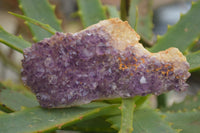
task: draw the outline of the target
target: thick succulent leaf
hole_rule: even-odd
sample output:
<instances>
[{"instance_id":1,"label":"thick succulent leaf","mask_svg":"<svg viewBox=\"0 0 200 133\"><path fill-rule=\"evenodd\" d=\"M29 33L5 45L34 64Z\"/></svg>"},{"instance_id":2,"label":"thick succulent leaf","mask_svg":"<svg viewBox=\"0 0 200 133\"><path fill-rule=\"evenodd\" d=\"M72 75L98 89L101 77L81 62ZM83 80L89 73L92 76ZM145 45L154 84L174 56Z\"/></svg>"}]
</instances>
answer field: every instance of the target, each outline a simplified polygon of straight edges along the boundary
<instances>
[{"instance_id":1,"label":"thick succulent leaf","mask_svg":"<svg viewBox=\"0 0 200 133\"><path fill-rule=\"evenodd\" d=\"M120 18L119 13L116 7L115 6L107 5L106 8L107 6L107 10L110 18L119 18L119 16Z\"/></svg>"},{"instance_id":2,"label":"thick succulent leaf","mask_svg":"<svg viewBox=\"0 0 200 133\"><path fill-rule=\"evenodd\" d=\"M3 114L7 114L5 112L1 111L1 108L0 111L0 115Z\"/></svg>"},{"instance_id":3,"label":"thick succulent leaf","mask_svg":"<svg viewBox=\"0 0 200 133\"><path fill-rule=\"evenodd\" d=\"M197 38L196 39L193 43L194 44L189 45L191 46L187 48L186 53L187 51L190 52L195 52L200 50L200 36Z\"/></svg>"},{"instance_id":4,"label":"thick succulent leaf","mask_svg":"<svg viewBox=\"0 0 200 133\"><path fill-rule=\"evenodd\" d=\"M200 113L199 111L195 112L196 111L192 111L190 112L186 112L170 113L164 113L165 117L166 116L165 120L169 122L172 126L174 128L178 130L178 131L182 131L179 133L199 133L200 129Z\"/></svg>"},{"instance_id":5,"label":"thick succulent leaf","mask_svg":"<svg viewBox=\"0 0 200 133\"><path fill-rule=\"evenodd\" d=\"M23 49L31 46L31 44L23 39L24 38L18 37L7 32L0 26L0 42L1 42L10 47L13 49L17 50L19 52L23 53Z\"/></svg>"},{"instance_id":6,"label":"thick succulent leaf","mask_svg":"<svg viewBox=\"0 0 200 133\"><path fill-rule=\"evenodd\" d=\"M5 105L1 103L0 104L0 111L6 113L10 113L14 111L12 110Z\"/></svg>"},{"instance_id":7,"label":"thick succulent leaf","mask_svg":"<svg viewBox=\"0 0 200 133\"><path fill-rule=\"evenodd\" d=\"M8 87L7 87L1 83L0 84L0 108L6 112L9 112L18 111L22 108L20 107L32 107L39 106L39 105L34 95L30 92L24 89L18 90L20 89L11 89Z\"/></svg>"},{"instance_id":8,"label":"thick succulent leaf","mask_svg":"<svg viewBox=\"0 0 200 133\"><path fill-rule=\"evenodd\" d=\"M12 61L9 56L8 57L7 53L4 53L3 50L0 50L0 59L2 64L6 66L4 67L8 67L12 69L13 71L14 69L14 73L15 71L18 75L20 73L21 67L18 63L14 62L13 63L13 59Z\"/></svg>"},{"instance_id":9,"label":"thick succulent leaf","mask_svg":"<svg viewBox=\"0 0 200 133\"><path fill-rule=\"evenodd\" d=\"M120 7L120 16L121 20L126 21L128 16L129 7L130 3L130 0L121 0Z\"/></svg>"},{"instance_id":10,"label":"thick succulent leaf","mask_svg":"<svg viewBox=\"0 0 200 133\"><path fill-rule=\"evenodd\" d=\"M115 132L117 131L112 128L111 129L111 125L110 123L106 121L106 117L107 118L111 116L121 115L119 114L121 114L121 110L119 106L121 105L118 104L114 104L117 106L112 106L112 107L105 110L98 114L98 116L91 119L86 120L78 122L74 124L69 126L69 127L64 128L64 130L72 130L86 132L90 132L92 133L96 132L103 133L109 132L113 133L111 132Z\"/></svg>"},{"instance_id":11,"label":"thick succulent leaf","mask_svg":"<svg viewBox=\"0 0 200 133\"><path fill-rule=\"evenodd\" d=\"M138 98L135 102L136 106L136 109L143 107L150 107L149 102L149 100L148 100L151 95L149 94L150 95L142 96L138 96Z\"/></svg>"},{"instance_id":12,"label":"thick succulent leaf","mask_svg":"<svg viewBox=\"0 0 200 133\"><path fill-rule=\"evenodd\" d=\"M190 111L194 109L200 109L200 94L194 96L192 95L188 95L183 102L179 103L176 103L171 106L167 108L163 108L162 111L174 111L172 112L181 111L179 110L184 111Z\"/></svg>"},{"instance_id":13,"label":"thick succulent leaf","mask_svg":"<svg viewBox=\"0 0 200 133\"><path fill-rule=\"evenodd\" d=\"M128 21L132 28L136 30L137 23L138 19L138 11L137 2L138 4L139 0L131 0L130 2L129 17Z\"/></svg>"},{"instance_id":14,"label":"thick succulent leaf","mask_svg":"<svg viewBox=\"0 0 200 133\"><path fill-rule=\"evenodd\" d=\"M56 17L54 13L54 9L55 7L49 4L50 3L46 0L19 0L19 6L22 10L25 16L29 17L36 20L49 25L58 31L61 31L61 25L59 21ZM37 41L43 40L45 38L52 36L52 34L47 31L43 29L38 26L35 25L28 22L27 23L34 37L34 40Z\"/></svg>"},{"instance_id":15,"label":"thick succulent leaf","mask_svg":"<svg viewBox=\"0 0 200 133\"><path fill-rule=\"evenodd\" d=\"M93 24L97 23L101 20L102 20L106 19L106 15L105 10L102 6L99 0L77 0L79 10L79 14L83 25L85 27L87 27Z\"/></svg>"},{"instance_id":16,"label":"thick succulent leaf","mask_svg":"<svg viewBox=\"0 0 200 133\"><path fill-rule=\"evenodd\" d=\"M158 112L151 109L146 108L142 108L140 109L139 109L134 112L133 123L133 133L167 133L176 133L176 131L170 127L170 126L167 122L163 120L162 115L161 116ZM119 130L120 128L121 123L120 120L120 116L109 117L111 118L107 119L107 121L111 123L113 128Z\"/></svg>"},{"instance_id":17,"label":"thick succulent leaf","mask_svg":"<svg viewBox=\"0 0 200 133\"><path fill-rule=\"evenodd\" d=\"M133 130L133 113L135 106L135 102L134 98L128 98L126 99L122 99L121 112L122 116L121 114L121 124L119 133L131 133Z\"/></svg>"},{"instance_id":18,"label":"thick succulent leaf","mask_svg":"<svg viewBox=\"0 0 200 133\"><path fill-rule=\"evenodd\" d=\"M62 129L62 128L70 125L80 121L86 120L90 118L93 118L105 111L110 110L114 107L116 107L116 105L112 105L100 103L89 103L91 104L81 106L79 107L75 107L59 109L46 109L38 107L30 108L26 108L20 111L8 114L1 114L0 117L0 126L1 124L0 132L5 133L21 133L40 132L54 131L57 129Z\"/></svg>"},{"instance_id":19,"label":"thick succulent leaf","mask_svg":"<svg viewBox=\"0 0 200 133\"><path fill-rule=\"evenodd\" d=\"M122 98L113 98L115 99L110 99L104 100L102 101L106 103L117 104L121 104L122 100Z\"/></svg>"},{"instance_id":20,"label":"thick succulent leaf","mask_svg":"<svg viewBox=\"0 0 200 133\"><path fill-rule=\"evenodd\" d=\"M57 33L56 32L56 30L49 25L47 24L45 24L41 22L31 18L27 17L23 15L18 14L10 12L9 13L11 14L26 21L38 26L39 26L49 32L53 34Z\"/></svg>"},{"instance_id":21,"label":"thick succulent leaf","mask_svg":"<svg viewBox=\"0 0 200 133\"><path fill-rule=\"evenodd\" d=\"M199 16L200 8L200 1L196 1L195 3L192 3L192 6L190 10L187 14L183 15L181 15L181 17L178 23L168 29L167 33L163 36L159 38L158 39L157 43L150 49L152 52L156 52L162 50L164 50L170 47L178 47L181 52L185 52L185 51L193 42L200 34L200 27L199 25L200 21L200 17L196 17Z\"/></svg>"},{"instance_id":22,"label":"thick succulent leaf","mask_svg":"<svg viewBox=\"0 0 200 133\"><path fill-rule=\"evenodd\" d=\"M196 71L200 69L200 49L199 51L189 54L186 56L188 63L189 61L190 67L190 71L193 72L191 71Z\"/></svg>"},{"instance_id":23,"label":"thick succulent leaf","mask_svg":"<svg viewBox=\"0 0 200 133\"><path fill-rule=\"evenodd\" d=\"M140 2L138 6L138 19L136 31L137 29L137 31L141 36L143 40L151 41L153 36L153 15L152 0L140 0Z\"/></svg>"},{"instance_id":24,"label":"thick succulent leaf","mask_svg":"<svg viewBox=\"0 0 200 133\"><path fill-rule=\"evenodd\" d=\"M98 133L103 133L110 132L108 133L116 132L113 128L109 127L112 125L110 123L106 122L104 118L102 117L96 117L98 118L91 119L81 122L79 122L70 126L64 129L67 130L72 130L85 132Z\"/></svg>"},{"instance_id":25,"label":"thick succulent leaf","mask_svg":"<svg viewBox=\"0 0 200 133\"><path fill-rule=\"evenodd\" d=\"M153 19L152 10L152 0L131 0L129 14L129 22L130 24L137 32L142 38L144 40L149 40L149 42L152 38L153 34L152 28L153 30L153 24L152 17Z\"/></svg>"},{"instance_id":26,"label":"thick succulent leaf","mask_svg":"<svg viewBox=\"0 0 200 133\"><path fill-rule=\"evenodd\" d=\"M118 116L113 116L105 120L108 121L110 124L111 122L111 127L116 130L120 130L121 123L120 119L121 121L121 116L120 116L116 115Z\"/></svg>"}]
</instances>

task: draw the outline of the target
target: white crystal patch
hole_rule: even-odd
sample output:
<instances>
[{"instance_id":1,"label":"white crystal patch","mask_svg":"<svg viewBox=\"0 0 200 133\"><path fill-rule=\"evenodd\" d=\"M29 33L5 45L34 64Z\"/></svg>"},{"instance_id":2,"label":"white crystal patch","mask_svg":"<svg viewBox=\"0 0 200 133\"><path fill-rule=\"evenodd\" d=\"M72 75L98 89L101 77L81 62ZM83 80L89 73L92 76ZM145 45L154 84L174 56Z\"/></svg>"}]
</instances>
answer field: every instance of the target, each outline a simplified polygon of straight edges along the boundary
<instances>
[{"instance_id":1,"label":"white crystal patch","mask_svg":"<svg viewBox=\"0 0 200 133\"><path fill-rule=\"evenodd\" d=\"M144 84L147 83L146 79L143 75L140 79L140 84Z\"/></svg>"}]
</instances>

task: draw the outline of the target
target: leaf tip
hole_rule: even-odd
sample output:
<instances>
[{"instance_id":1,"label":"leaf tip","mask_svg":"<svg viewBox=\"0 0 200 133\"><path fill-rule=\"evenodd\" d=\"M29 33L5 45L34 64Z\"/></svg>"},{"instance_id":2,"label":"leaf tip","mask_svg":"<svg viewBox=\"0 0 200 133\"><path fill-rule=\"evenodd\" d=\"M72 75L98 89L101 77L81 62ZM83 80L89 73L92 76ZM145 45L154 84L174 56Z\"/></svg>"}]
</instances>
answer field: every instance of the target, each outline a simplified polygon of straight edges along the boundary
<instances>
[{"instance_id":1,"label":"leaf tip","mask_svg":"<svg viewBox=\"0 0 200 133\"><path fill-rule=\"evenodd\" d=\"M116 130L119 130L117 126L115 125L111 125L110 127Z\"/></svg>"},{"instance_id":2,"label":"leaf tip","mask_svg":"<svg viewBox=\"0 0 200 133\"><path fill-rule=\"evenodd\" d=\"M38 40L36 39L38 38L34 37L31 39L36 42Z\"/></svg>"},{"instance_id":3,"label":"leaf tip","mask_svg":"<svg viewBox=\"0 0 200 133\"><path fill-rule=\"evenodd\" d=\"M51 9L55 10L56 6L57 5L54 5L50 4Z\"/></svg>"},{"instance_id":4,"label":"leaf tip","mask_svg":"<svg viewBox=\"0 0 200 133\"><path fill-rule=\"evenodd\" d=\"M161 39L163 37L161 35L157 35L157 40Z\"/></svg>"},{"instance_id":5,"label":"leaf tip","mask_svg":"<svg viewBox=\"0 0 200 133\"><path fill-rule=\"evenodd\" d=\"M5 114L7 114L5 112L1 111L0 110L0 115Z\"/></svg>"},{"instance_id":6,"label":"leaf tip","mask_svg":"<svg viewBox=\"0 0 200 133\"><path fill-rule=\"evenodd\" d=\"M182 129L177 129L175 130L179 133L184 130Z\"/></svg>"},{"instance_id":7,"label":"leaf tip","mask_svg":"<svg viewBox=\"0 0 200 133\"><path fill-rule=\"evenodd\" d=\"M13 12L8 11L9 14L13 15Z\"/></svg>"},{"instance_id":8,"label":"leaf tip","mask_svg":"<svg viewBox=\"0 0 200 133\"><path fill-rule=\"evenodd\" d=\"M22 35L21 34L17 36L20 37L18 38L23 39Z\"/></svg>"},{"instance_id":9,"label":"leaf tip","mask_svg":"<svg viewBox=\"0 0 200 133\"><path fill-rule=\"evenodd\" d=\"M168 24L167 27L169 30L172 26Z\"/></svg>"},{"instance_id":10,"label":"leaf tip","mask_svg":"<svg viewBox=\"0 0 200 133\"><path fill-rule=\"evenodd\" d=\"M77 13L77 15L81 16L82 14L81 10L78 10Z\"/></svg>"},{"instance_id":11,"label":"leaf tip","mask_svg":"<svg viewBox=\"0 0 200 133\"><path fill-rule=\"evenodd\" d=\"M28 21L24 21L25 24L28 25Z\"/></svg>"},{"instance_id":12,"label":"leaf tip","mask_svg":"<svg viewBox=\"0 0 200 133\"><path fill-rule=\"evenodd\" d=\"M107 6L103 6L102 4L102 8L105 13L107 9Z\"/></svg>"},{"instance_id":13,"label":"leaf tip","mask_svg":"<svg viewBox=\"0 0 200 133\"><path fill-rule=\"evenodd\" d=\"M25 106L21 106L20 110L22 111L26 109L26 107Z\"/></svg>"},{"instance_id":14,"label":"leaf tip","mask_svg":"<svg viewBox=\"0 0 200 133\"><path fill-rule=\"evenodd\" d=\"M18 4L20 5L18 7L21 9L19 10L23 10L23 8L22 4Z\"/></svg>"},{"instance_id":15,"label":"leaf tip","mask_svg":"<svg viewBox=\"0 0 200 133\"><path fill-rule=\"evenodd\" d=\"M57 19L58 23L61 24L62 24L62 20L61 19Z\"/></svg>"},{"instance_id":16,"label":"leaf tip","mask_svg":"<svg viewBox=\"0 0 200 133\"><path fill-rule=\"evenodd\" d=\"M192 1L191 3L192 7L196 2L194 1Z\"/></svg>"},{"instance_id":17,"label":"leaf tip","mask_svg":"<svg viewBox=\"0 0 200 133\"><path fill-rule=\"evenodd\" d=\"M180 19L185 15L182 13L180 13Z\"/></svg>"}]
</instances>

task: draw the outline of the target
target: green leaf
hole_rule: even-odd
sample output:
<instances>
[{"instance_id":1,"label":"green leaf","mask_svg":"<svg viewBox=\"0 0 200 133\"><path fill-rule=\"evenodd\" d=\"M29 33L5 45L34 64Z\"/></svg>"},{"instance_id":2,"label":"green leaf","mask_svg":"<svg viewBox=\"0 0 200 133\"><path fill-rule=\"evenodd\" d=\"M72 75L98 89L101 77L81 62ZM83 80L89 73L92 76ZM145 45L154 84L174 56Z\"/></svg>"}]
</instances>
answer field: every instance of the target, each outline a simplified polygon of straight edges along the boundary
<instances>
[{"instance_id":1,"label":"green leaf","mask_svg":"<svg viewBox=\"0 0 200 133\"><path fill-rule=\"evenodd\" d=\"M113 98L115 99L110 99L104 100L102 101L106 103L117 104L121 104L122 100L122 98Z\"/></svg>"},{"instance_id":2,"label":"green leaf","mask_svg":"<svg viewBox=\"0 0 200 133\"><path fill-rule=\"evenodd\" d=\"M200 50L200 36L197 38L196 39L193 43L194 44L189 45L191 46L187 48L186 52L195 52Z\"/></svg>"},{"instance_id":3,"label":"green leaf","mask_svg":"<svg viewBox=\"0 0 200 133\"><path fill-rule=\"evenodd\" d=\"M120 18L119 13L116 7L115 6L107 5L106 8L107 6L107 10L110 18L119 18L119 16Z\"/></svg>"},{"instance_id":4,"label":"green leaf","mask_svg":"<svg viewBox=\"0 0 200 133\"><path fill-rule=\"evenodd\" d=\"M28 91L24 89L18 90L20 89L11 89L8 87L7 87L1 83L0 84L0 108L6 112L10 112L17 111L21 110L21 107L32 107L39 106L39 105L34 95Z\"/></svg>"},{"instance_id":5,"label":"green leaf","mask_svg":"<svg viewBox=\"0 0 200 133\"><path fill-rule=\"evenodd\" d=\"M31 44L23 39L23 38L15 36L7 32L0 26L0 42L1 42L10 47L13 49L17 50L19 52L23 53L23 49L31 46Z\"/></svg>"},{"instance_id":6,"label":"green leaf","mask_svg":"<svg viewBox=\"0 0 200 133\"><path fill-rule=\"evenodd\" d=\"M150 49L152 52L156 52L162 50L164 50L170 47L178 47L181 52L185 52L185 51L193 42L200 34L200 27L199 25L200 21L200 17L196 17L199 16L200 8L200 1L196 1L195 3L192 3L192 6L190 10L187 14L183 15L181 15L181 17L178 23L168 29L167 33L163 36L159 38L158 39L157 43Z\"/></svg>"},{"instance_id":7,"label":"green leaf","mask_svg":"<svg viewBox=\"0 0 200 133\"><path fill-rule=\"evenodd\" d=\"M138 11L137 4L139 0L131 0L130 2L129 17L128 21L132 28L136 30L138 18Z\"/></svg>"},{"instance_id":8,"label":"green leaf","mask_svg":"<svg viewBox=\"0 0 200 133\"><path fill-rule=\"evenodd\" d=\"M171 123L172 127L177 129L177 130L182 132L180 133L199 133L200 129L200 112L196 112L192 111L194 112L186 112L170 113L162 113L166 116L165 120Z\"/></svg>"},{"instance_id":9,"label":"green leaf","mask_svg":"<svg viewBox=\"0 0 200 133\"><path fill-rule=\"evenodd\" d=\"M167 106L167 97L165 93L163 94L162 94L158 96L157 97L157 108L159 108L159 109Z\"/></svg>"},{"instance_id":10,"label":"green leaf","mask_svg":"<svg viewBox=\"0 0 200 133\"><path fill-rule=\"evenodd\" d=\"M5 112L1 111L1 107L0 110L0 115L3 114L7 114Z\"/></svg>"},{"instance_id":11,"label":"green leaf","mask_svg":"<svg viewBox=\"0 0 200 133\"><path fill-rule=\"evenodd\" d=\"M189 54L186 56L188 63L189 61L190 67L190 72L199 70L200 68L200 49L199 51Z\"/></svg>"},{"instance_id":12,"label":"green leaf","mask_svg":"<svg viewBox=\"0 0 200 133\"><path fill-rule=\"evenodd\" d=\"M143 106L148 107L149 107L148 98L152 95L148 94L150 95L142 96L138 96L138 98L135 102L136 106L136 110L137 109L141 107L145 107Z\"/></svg>"},{"instance_id":13,"label":"green leaf","mask_svg":"<svg viewBox=\"0 0 200 133\"><path fill-rule=\"evenodd\" d=\"M0 104L0 112L1 110L0 114L2 112L6 113L10 113L14 111L12 110L5 105L1 103Z\"/></svg>"},{"instance_id":14,"label":"green leaf","mask_svg":"<svg viewBox=\"0 0 200 133\"><path fill-rule=\"evenodd\" d=\"M138 33L140 34L143 40L151 41L153 36L153 15L152 0L140 0L140 2L138 8L138 14L139 12L138 17L137 28L136 28Z\"/></svg>"},{"instance_id":15,"label":"green leaf","mask_svg":"<svg viewBox=\"0 0 200 133\"><path fill-rule=\"evenodd\" d=\"M56 32L56 30L49 25L47 24L45 24L41 22L31 18L27 17L23 15L18 14L10 12L9 13L11 14L26 21L38 26L39 26L52 34L55 34Z\"/></svg>"},{"instance_id":16,"label":"green leaf","mask_svg":"<svg viewBox=\"0 0 200 133\"><path fill-rule=\"evenodd\" d=\"M135 106L135 102L134 98L125 98L127 99L122 99L121 112L122 116L121 114L121 124L119 133L131 133L133 130L133 113Z\"/></svg>"},{"instance_id":17,"label":"green leaf","mask_svg":"<svg viewBox=\"0 0 200 133\"><path fill-rule=\"evenodd\" d=\"M135 29L140 36L141 36L143 40L147 41L151 41L153 36L153 30L152 32L153 26L153 21L152 4L152 0L131 0L129 14L129 22L132 27L135 28Z\"/></svg>"},{"instance_id":18,"label":"green leaf","mask_svg":"<svg viewBox=\"0 0 200 133\"><path fill-rule=\"evenodd\" d=\"M79 14L83 25L85 27L83 28L90 26L90 25L98 23L101 19L102 20L106 19L105 8L104 10L99 0L77 0L79 10Z\"/></svg>"},{"instance_id":19,"label":"green leaf","mask_svg":"<svg viewBox=\"0 0 200 133\"><path fill-rule=\"evenodd\" d=\"M189 95L185 98L183 102L179 103L176 103L171 106L167 108L163 108L162 111L171 111L175 112L180 111L190 111L194 109L200 109L200 94L194 96L193 95Z\"/></svg>"},{"instance_id":20,"label":"green leaf","mask_svg":"<svg viewBox=\"0 0 200 133\"><path fill-rule=\"evenodd\" d=\"M15 71L18 75L20 73L21 67L19 64L10 59L10 57L6 54L8 53L4 53L3 50L0 50L0 59L2 64L6 67L8 67L12 69L13 71L14 69L14 73Z\"/></svg>"},{"instance_id":21,"label":"green leaf","mask_svg":"<svg viewBox=\"0 0 200 133\"><path fill-rule=\"evenodd\" d=\"M0 126L1 124L0 132L5 133L18 133L37 132L41 132L54 131L57 129L61 129L65 127L80 121L86 120L90 118L90 119L95 117L103 111L110 110L114 107L116 107L116 105L112 105L100 103L89 103L91 104L84 105L77 107L66 108L60 109L46 109L38 107L30 108L25 109L20 111L8 114L1 114L0 117Z\"/></svg>"},{"instance_id":22,"label":"green leaf","mask_svg":"<svg viewBox=\"0 0 200 133\"><path fill-rule=\"evenodd\" d=\"M70 126L64 129L67 130L71 130L88 132L95 133L93 132L97 133L97 132L101 133L112 132L116 132L113 128L109 127L112 125L110 123L106 122L104 118L100 117L96 117L98 118L91 119L81 122L79 122Z\"/></svg>"},{"instance_id":23,"label":"green leaf","mask_svg":"<svg viewBox=\"0 0 200 133\"><path fill-rule=\"evenodd\" d=\"M130 0L121 0L120 7L120 16L121 20L126 21L128 16L129 7L130 3Z\"/></svg>"},{"instance_id":24,"label":"green leaf","mask_svg":"<svg viewBox=\"0 0 200 133\"><path fill-rule=\"evenodd\" d=\"M176 131L170 127L170 126L167 122L163 120L162 115L161 116L158 112L151 109L146 108L143 108L139 109L134 112L133 123L133 133L176 133ZM120 128L121 123L120 120L120 116L109 117L111 118L107 119L107 121L111 123L113 128L119 130Z\"/></svg>"},{"instance_id":25,"label":"green leaf","mask_svg":"<svg viewBox=\"0 0 200 133\"><path fill-rule=\"evenodd\" d=\"M56 17L54 13L55 6L50 5L48 1L46 0L19 0L19 6L22 10L24 14L24 15L28 17L49 25L58 31L61 31L61 25L59 21ZM37 41L43 40L45 38L52 36L52 34L45 30L40 28L40 27L35 25L28 22L27 23L34 37L34 40Z\"/></svg>"}]
</instances>

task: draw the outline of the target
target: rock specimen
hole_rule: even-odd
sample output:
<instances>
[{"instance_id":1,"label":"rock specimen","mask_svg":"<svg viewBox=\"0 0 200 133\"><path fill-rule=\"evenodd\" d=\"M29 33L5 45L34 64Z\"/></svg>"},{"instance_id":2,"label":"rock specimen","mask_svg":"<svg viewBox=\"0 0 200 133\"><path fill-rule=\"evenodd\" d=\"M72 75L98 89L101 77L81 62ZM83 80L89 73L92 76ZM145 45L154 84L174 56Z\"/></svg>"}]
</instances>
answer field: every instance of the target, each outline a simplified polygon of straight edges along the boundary
<instances>
[{"instance_id":1,"label":"rock specimen","mask_svg":"<svg viewBox=\"0 0 200 133\"><path fill-rule=\"evenodd\" d=\"M174 89L178 91L186 89L189 86L185 83L190 74L188 71L189 67L185 57L182 54L177 48L172 48L156 53L151 53L148 51L138 42L140 38L138 34L129 26L127 22L123 22L118 19L108 19L91 26L84 30L74 34L68 33L60 33L58 32L50 38L46 38L38 43L33 44L31 48L26 48L24 51L24 58L22 61L23 70L22 71L22 79L26 85L30 87L35 94L41 106L47 108L51 108L68 107L76 105L85 104L98 99L110 99L120 97L124 98L131 97L138 95L144 96L150 93L157 95L170 90Z\"/></svg>"}]
</instances>

